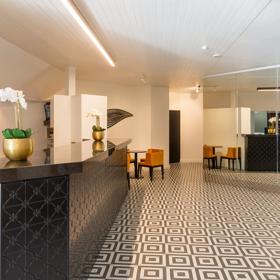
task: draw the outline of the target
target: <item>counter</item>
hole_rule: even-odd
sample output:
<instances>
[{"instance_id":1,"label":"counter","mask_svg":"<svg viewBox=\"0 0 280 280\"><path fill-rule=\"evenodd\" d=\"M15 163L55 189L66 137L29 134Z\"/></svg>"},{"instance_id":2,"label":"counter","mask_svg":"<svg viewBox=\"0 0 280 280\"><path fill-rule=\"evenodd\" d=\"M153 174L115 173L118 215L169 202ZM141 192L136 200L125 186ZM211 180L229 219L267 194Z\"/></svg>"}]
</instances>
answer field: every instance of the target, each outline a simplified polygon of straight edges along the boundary
<instances>
[{"instance_id":1,"label":"counter","mask_svg":"<svg viewBox=\"0 0 280 280\"><path fill-rule=\"evenodd\" d=\"M280 145L279 140L277 135L245 135L245 169L248 171L280 171Z\"/></svg>"},{"instance_id":2,"label":"counter","mask_svg":"<svg viewBox=\"0 0 280 280\"><path fill-rule=\"evenodd\" d=\"M10 162L5 158L0 158L1 221L1 280L22 279L35 279L46 280L87 278L94 263L104 237L112 224L114 218L126 196L128 189L126 165L126 156L127 144L131 141L126 139L110 139L110 141L103 143L88 141L36 152L29 158L28 162Z\"/></svg>"}]
</instances>

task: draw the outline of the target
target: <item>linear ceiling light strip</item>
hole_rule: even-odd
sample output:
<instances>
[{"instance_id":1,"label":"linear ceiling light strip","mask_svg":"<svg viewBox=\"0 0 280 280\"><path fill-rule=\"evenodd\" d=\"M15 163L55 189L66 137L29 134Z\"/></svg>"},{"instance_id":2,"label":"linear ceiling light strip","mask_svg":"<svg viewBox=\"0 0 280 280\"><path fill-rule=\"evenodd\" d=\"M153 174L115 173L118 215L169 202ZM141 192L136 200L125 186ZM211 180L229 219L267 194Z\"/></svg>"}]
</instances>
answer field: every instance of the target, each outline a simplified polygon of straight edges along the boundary
<instances>
[{"instance_id":1,"label":"linear ceiling light strip","mask_svg":"<svg viewBox=\"0 0 280 280\"><path fill-rule=\"evenodd\" d=\"M280 91L280 87L258 87L257 90L259 92L278 92Z\"/></svg>"},{"instance_id":2,"label":"linear ceiling light strip","mask_svg":"<svg viewBox=\"0 0 280 280\"><path fill-rule=\"evenodd\" d=\"M71 0L61 0L61 1L65 7L79 25L81 28L87 35L103 56L112 67L115 67L115 63L109 54L105 49L102 44L101 44L92 30L88 25L83 17L76 8Z\"/></svg>"},{"instance_id":3,"label":"linear ceiling light strip","mask_svg":"<svg viewBox=\"0 0 280 280\"><path fill-rule=\"evenodd\" d=\"M252 68L241 70L234 71L221 73L211 75L207 75L203 77L203 79L210 78L218 77L223 76L238 74L243 73L257 71L265 70L274 69L280 68L280 64L276 65L275 65L260 67Z\"/></svg>"}]
</instances>

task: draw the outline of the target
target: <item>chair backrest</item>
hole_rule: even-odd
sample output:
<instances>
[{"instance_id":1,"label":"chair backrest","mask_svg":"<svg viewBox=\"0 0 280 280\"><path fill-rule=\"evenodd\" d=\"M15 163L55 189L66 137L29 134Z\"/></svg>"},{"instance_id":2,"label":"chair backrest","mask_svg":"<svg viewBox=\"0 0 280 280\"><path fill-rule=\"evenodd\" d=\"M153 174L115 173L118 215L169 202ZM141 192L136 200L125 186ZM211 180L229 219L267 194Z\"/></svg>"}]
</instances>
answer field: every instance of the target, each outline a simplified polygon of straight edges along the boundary
<instances>
[{"instance_id":1,"label":"chair backrest","mask_svg":"<svg viewBox=\"0 0 280 280\"><path fill-rule=\"evenodd\" d=\"M227 151L227 155L225 155L229 158L240 158L241 156L241 147L228 147Z\"/></svg>"},{"instance_id":2,"label":"chair backrest","mask_svg":"<svg viewBox=\"0 0 280 280\"><path fill-rule=\"evenodd\" d=\"M210 146L204 145L203 148L203 157L206 158L214 156L213 152L213 148Z\"/></svg>"},{"instance_id":3,"label":"chair backrest","mask_svg":"<svg viewBox=\"0 0 280 280\"><path fill-rule=\"evenodd\" d=\"M131 156L129 152L129 150L127 150L127 170L129 171L130 170L130 166Z\"/></svg>"},{"instance_id":4,"label":"chair backrest","mask_svg":"<svg viewBox=\"0 0 280 280\"><path fill-rule=\"evenodd\" d=\"M147 163L155 166L156 165L163 165L164 161L164 150L158 149L148 149L148 152L146 154L146 161Z\"/></svg>"}]
</instances>

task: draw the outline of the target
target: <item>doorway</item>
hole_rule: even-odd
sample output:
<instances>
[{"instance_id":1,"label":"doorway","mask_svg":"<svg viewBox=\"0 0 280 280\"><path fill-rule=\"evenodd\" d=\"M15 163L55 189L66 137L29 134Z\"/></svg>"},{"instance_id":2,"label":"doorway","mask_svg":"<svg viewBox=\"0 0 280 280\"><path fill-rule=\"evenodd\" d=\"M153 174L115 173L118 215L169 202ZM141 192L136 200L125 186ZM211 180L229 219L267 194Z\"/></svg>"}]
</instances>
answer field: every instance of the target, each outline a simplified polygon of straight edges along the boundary
<instances>
[{"instance_id":1,"label":"doorway","mask_svg":"<svg viewBox=\"0 0 280 280\"><path fill-rule=\"evenodd\" d=\"M180 162L180 111L178 110L170 110L169 113L169 162L171 163L175 163Z\"/></svg>"}]
</instances>

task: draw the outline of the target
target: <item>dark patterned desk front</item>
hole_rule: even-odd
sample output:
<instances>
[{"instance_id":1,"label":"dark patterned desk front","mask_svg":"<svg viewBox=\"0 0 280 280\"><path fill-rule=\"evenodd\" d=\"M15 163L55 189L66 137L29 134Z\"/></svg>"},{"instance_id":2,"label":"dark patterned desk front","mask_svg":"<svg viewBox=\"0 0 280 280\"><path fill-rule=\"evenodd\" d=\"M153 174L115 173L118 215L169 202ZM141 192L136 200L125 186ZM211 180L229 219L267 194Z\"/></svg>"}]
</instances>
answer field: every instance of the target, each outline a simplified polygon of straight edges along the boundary
<instances>
[{"instance_id":1,"label":"dark patterned desk front","mask_svg":"<svg viewBox=\"0 0 280 280\"><path fill-rule=\"evenodd\" d=\"M247 135L245 139L245 169L248 171L276 171L280 171L280 145L279 140L280 140L279 136L273 135Z\"/></svg>"},{"instance_id":2,"label":"dark patterned desk front","mask_svg":"<svg viewBox=\"0 0 280 280\"><path fill-rule=\"evenodd\" d=\"M83 174L74 174L70 176L70 201L69 205L70 211L70 263L69 263L71 279L86 279L90 278L92 268L101 245L102 245L102 240L111 226L115 216L118 212L124 200L128 190L128 185L126 171L126 149L122 149L116 151L104 161L94 162L88 162L84 163Z\"/></svg>"},{"instance_id":3,"label":"dark patterned desk front","mask_svg":"<svg viewBox=\"0 0 280 280\"><path fill-rule=\"evenodd\" d=\"M1 257L0 274L0 280L63 280L88 278L97 253L104 237L109 229L115 216L125 198L128 188L126 165L126 141L117 145L109 142L107 152L94 153L91 159L87 157L85 161L68 162L53 166L51 164L26 168L21 166L12 170L7 168L8 177L5 172L5 166L0 175L0 195L1 201L0 216L1 234L0 253ZM69 163L80 168L68 168ZM60 176L54 175L60 172L64 173L71 172ZM44 172L36 173L38 168ZM42 174L51 174L44 178ZM92 150L91 143L82 146L88 145ZM26 170L27 178L23 178Z\"/></svg>"},{"instance_id":4,"label":"dark patterned desk front","mask_svg":"<svg viewBox=\"0 0 280 280\"><path fill-rule=\"evenodd\" d=\"M5 183L1 184L1 280L35 279L46 280L48 279L57 280L67 279L68 269L67 257L68 251L68 176L63 176L59 177L45 178L38 179Z\"/></svg>"}]
</instances>

